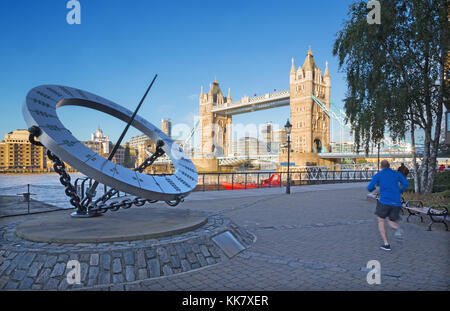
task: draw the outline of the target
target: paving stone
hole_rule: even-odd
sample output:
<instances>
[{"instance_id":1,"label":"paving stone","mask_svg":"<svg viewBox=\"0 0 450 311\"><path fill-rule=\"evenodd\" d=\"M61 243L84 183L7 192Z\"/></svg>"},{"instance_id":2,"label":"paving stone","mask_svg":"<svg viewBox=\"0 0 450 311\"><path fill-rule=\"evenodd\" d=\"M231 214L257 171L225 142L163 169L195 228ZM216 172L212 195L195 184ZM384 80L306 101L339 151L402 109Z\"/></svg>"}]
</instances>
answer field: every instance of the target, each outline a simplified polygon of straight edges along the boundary
<instances>
[{"instance_id":1,"label":"paving stone","mask_svg":"<svg viewBox=\"0 0 450 311\"><path fill-rule=\"evenodd\" d=\"M157 249L157 253L161 262L166 263L170 262L170 258L167 251L164 247L158 247Z\"/></svg>"},{"instance_id":2,"label":"paving stone","mask_svg":"<svg viewBox=\"0 0 450 311\"><path fill-rule=\"evenodd\" d=\"M142 250L138 250L136 253L136 266L139 268L145 268L146 266L145 254L144 253Z\"/></svg>"},{"instance_id":3,"label":"paving stone","mask_svg":"<svg viewBox=\"0 0 450 311\"><path fill-rule=\"evenodd\" d=\"M205 266L209 265L208 264L204 256L200 253L196 254L196 255L198 259L198 261L202 267Z\"/></svg>"},{"instance_id":4,"label":"paving stone","mask_svg":"<svg viewBox=\"0 0 450 311\"><path fill-rule=\"evenodd\" d=\"M69 259L69 256L66 254L61 254L63 255L59 255L57 259L57 262L62 262L67 263Z\"/></svg>"},{"instance_id":5,"label":"paving stone","mask_svg":"<svg viewBox=\"0 0 450 311\"><path fill-rule=\"evenodd\" d=\"M191 265L192 269L197 269L201 267L199 263L194 263Z\"/></svg>"},{"instance_id":6,"label":"paving stone","mask_svg":"<svg viewBox=\"0 0 450 311\"><path fill-rule=\"evenodd\" d=\"M160 270L160 263L158 259L152 259L148 261L149 270L150 274L150 277L157 277L161 275Z\"/></svg>"},{"instance_id":7,"label":"paving stone","mask_svg":"<svg viewBox=\"0 0 450 311\"><path fill-rule=\"evenodd\" d=\"M141 280L149 278L148 273L147 269L139 269L137 275L137 279Z\"/></svg>"},{"instance_id":8,"label":"paving stone","mask_svg":"<svg viewBox=\"0 0 450 311\"><path fill-rule=\"evenodd\" d=\"M88 278L91 279L97 279L97 278L99 274L99 267L95 266L91 266L89 269L89 274Z\"/></svg>"},{"instance_id":9,"label":"paving stone","mask_svg":"<svg viewBox=\"0 0 450 311\"><path fill-rule=\"evenodd\" d=\"M19 285L19 283L15 281L11 281L9 282L8 282L4 288L4 289L8 290L17 289Z\"/></svg>"},{"instance_id":10,"label":"paving stone","mask_svg":"<svg viewBox=\"0 0 450 311\"><path fill-rule=\"evenodd\" d=\"M200 249L202 254L203 254L204 257L208 257L211 256L211 255L206 246L207 245L200 245Z\"/></svg>"},{"instance_id":11,"label":"paving stone","mask_svg":"<svg viewBox=\"0 0 450 311\"><path fill-rule=\"evenodd\" d=\"M200 253L200 248L198 244L195 243L191 245L191 247L194 253Z\"/></svg>"},{"instance_id":12,"label":"paving stone","mask_svg":"<svg viewBox=\"0 0 450 311\"><path fill-rule=\"evenodd\" d=\"M57 263L54 267L51 273L50 277L61 276L62 276L66 268L66 263L60 262L62 263Z\"/></svg>"},{"instance_id":13,"label":"paving stone","mask_svg":"<svg viewBox=\"0 0 450 311\"><path fill-rule=\"evenodd\" d=\"M198 260L194 253L187 253L187 257L188 261L192 264L197 262Z\"/></svg>"},{"instance_id":14,"label":"paving stone","mask_svg":"<svg viewBox=\"0 0 450 311\"><path fill-rule=\"evenodd\" d=\"M26 272L25 270L15 270L15 271L11 277L11 280L19 281L23 280L24 276L25 278Z\"/></svg>"},{"instance_id":15,"label":"paving stone","mask_svg":"<svg viewBox=\"0 0 450 311\"><path fill-rule=\"evenodd\" d=\"M44 284L50 276L50 274L52 270L49 268L45 268L43 269L42 269L37 278L35 282Z\"/></svg>"},{"instance_id":16,"label":"paving stone","mask_svg":"<svg viewBox=\"0 0 450 311\"><path fill-rule=\"evenodd\" d=\"M34 261L36 262L33 262L29 270L28 271L27 275L31 277L36 277L38 274L39 270L43 267L44 263L42 262Z\"/></svg>"},{"instance_id":17,"label":"paving stone","mask_svg":"<svg viewBox=\"0 0 450 311\"><path fill-rule=\"evenodd\" d=\"M113 261L113 273L118 273L122 272L122 267L121 263L120 258L115 258Z\"/></svg>"},{"instance_id":18,"label":"paving stone","mask_svg":"<svg viewBox=\"0 0 450 311\"><path fill-rule=\"evenodd\" d=\"M113 283L122 283L124 282L124 278L122 274L113 274Z\"/></svg>"},{"instance_id":19,"label":"paving stone","mask_svg":"<svg viewBox=\"0 0 450 311\"><path fill-rule=\"evenodd\" d=\"M134 252L131 250L124 252L124 257L125 265L134 265Z\"/></svg>"},{"instance_id":20,"label":"paving stone","mask_svg":"<svg viewBox=\"0 0 450 311\"><path fill-rule=\"evenodd\" d=\"M87 263L83 262L80 265L80 279L81 281L85 281L88 273L89 267L89 265Z\"/></svg>"},{"instance_id":21,"label":"paving stone","mask_svg":"<svg viewBox=\"0 0 450 311\"><path fill-rule=\"evenodd\" d=\"M113 252L112 254L113 258L117 258L122 257L122 253L120 252Z\"/></svg>"},{"instance_id":22,"label":"paving stone","mask_svg":"<svg viewBox=\"0 0 450 311\"><path fill-rule=\"evenodd\" d=\"M182 246L185 252L187 253L192 252L192 249L190 245L186 243L185 243L183 244L182 245Z\"/></svg>"},{"instance_id":23,"label":"paving stone","mask_svg":"<svg viewBox=\"0 0 450 311\"><path fill-rule=\"evenodd\" d=\"M187 260L183 259L182 261L181 259L181 265L184 272L190 271L191 270L191 266Z\"/></svg>"},{"instance_id":24,"label":"paving stone","mask_svg":"<svg viewBox=\"0 0 450 311\"><path fill-rule=\"evenodd\" d=\"M213 259L215 258L209 257L207 257L206 260L209 265L215 264L217 262Z\"/></svg>"},{"instance_id":25,"label":"paving stone","mask_svg":"<svg viewBox=\"0 0 450 311\"><path fill-rule=\"evenodd\" d=\"M9 279L8 277L4 276L5 277L0 277L0 289L2 289L7 283Z\"/></svg>"},{"instance_id":26,"label":"paving stone","mask_svg":"<svg viewBox=\"0 0 450 311\"><path fill-rule=\"evenodd\" d=\"M31 289L32 285L34 282L35 281L31 278L27 277L22 280L22 281L19 285L19 289Z\"/></svg>"},{"instance_id":27,"label":"paving stone","mask_svg":"<svg viewBox=\"0 0 450 311\"><path fill-rule=\"evenodd\" d=\"M67 261L74 260L81 261L80 256L78 254L72 253L69 255L69 259L68 257Z\"/></svg>"},{"instance_id":28,"label":"paving stone","mask_svg":"<svg viewBox=\"0 0 450 311\"><path fill-rule=\"evenodd\" d=\"M149 249L145 251L145 253L148 259L152 259L156 257L156 251L153 249Z\"/></svg>"},{"instance_id":29,"label":"paving stone","mask_svg":"<svg viewBox=\"0 0 450 311\"><path fill-rule=\"evenodd\" d=\"M99 263L99 254L91 254L90 257L90 265L93 266L97 266Z\"/></svg>"},{"instance_id":30,"label":"paving stone","mask_svg":"<svg viewBox=\"0 0 450 311\"><path fill-rule=\"evenodd\" d=\"M134 266L128 265L126 266L125 267L125 275L126 281L130 282L135 281L135 275Z\"/></svg>"},{"instance_id":31,"label":"paving stone","mask_svg":"<svg viewBox=\"0 0 450 311\"><path fill-rule=\"evenodd\" d=\"M62 280L59 284L57 289L60 291L63 291L69 288L70 285L69 284L67 281L68 280Z\"/></svg>"},{"instance_id":32,"label":"paving stone","mask_svg":"<svg viewBox=\"0 0 450 311\"><path fill-rule=\"evenodd\" d=\"M170 256L172 267L177 268L181 267L181 265L180 260L178 256Z\"/></svg>"},{"instance_id":33,"label":"paving stone","mask_svg":"<svg viewBox=\"0 0 450 311\"><path fill-rule=\"evenodd\" d=\"M44 290L53 290L57 289L59 281L58 280L54 278L50 278L47 282L45 286L44 285Z\"/></svg>"},{"instance_id":34,"label":"paving stone","mask_svg":"<svg viewBox=\"0 0 450 311\"><path fill-rule=\"evenodd\" d=\"M11 262L10 261L6 261L1 265L0 266L0 275L8 268Z\"/></svg>"},{"instance_id":35,"label":"paving stone","mask_svg":"<svg viewBox=\"0 0 450 311\"><path fill-rule=\"evenodd\" d=\"M184 249L183 247L179 245L175 245L175 249L176 249L178 256L179 254L180 259L184 259L186 258L186 254Z\"/></svg>"},{"instance_id":36,"label":"paving stone","mask_svg":"<svg viewBox=\"0 0 450 311\"><path fill-rule=\"evenodd\" d=\"M100 265L103 270L110 270L111 268L111 255L106 253L101 255L100 256Z\"/></svg>"},{"instance_id":37,"label":"paving stone","mask_svg":"<svg viewBox=\"0 0 450 311\"><path fill-rule=\"evenodd\" d=\"M174 256L178 253L177 252L174 246L173 245L169 245L166 247L168 252L170 256Z\"/></svg>"},{"instance_id":38,"label":"paving stone","mask_svg":"<svg viewBox=\"0 0 450 311\"><path fill-rule=\"evenodd\" d=\"M173 274L172 268L169 265L165 265L162 267L163 275L168 276Z\"/></svg>"},{"instance_id":39,"label":"paving stone","mask_svg":"<svg viewBox=\"0 0 450 311\"><path fill-rule=\"evenodd\" d=\"M111 276L110 272L106 271L102 271L99 276L99 284L110 284L111 282Z\"/></svg>"},{"instance_id":40,"label":"paving stone","mask_svg":"<svg viewBox=\"0 0 450 311\"><path fill-rule=\"evenodd\" d=\"M87 254L81 254L80 257L80 261L82 262L86 262L90 260L90 258L91 254L85 253Z\"/></svg>"},{"instance_id":41,"label":"paving stone","mask_svg":"<svg viewBox=\"0 0 450 311\"><path fill-rule=\"evenodd\" d=\"M28 269L31 264L36 257L36 254L34 253L26 253L21 259L18 263L17 267L24 270Z\"/></svg>"},{"instance_id":42,"label":"paving stone","mask_svg":"<svg viewBox=\"0 0 450 311\"><path fill-rule=\"evenodd\" d=\"M54 266L56 264L57 260L58 257L56 256L47 256L46 260L44 264L45 269L46 268L49 268Z\"/></svg>"},{"instance_id":43,"label":"paving stone","mask_svg":"<svg viewBox=\"0 0 450 311\"><path fill-rule=\"evenodd\" d=\"M215 247L212 246L208 248L208 249L212 256L216 258L220 258L220 254L217 252Z\"/></svg>"}]
</instances>

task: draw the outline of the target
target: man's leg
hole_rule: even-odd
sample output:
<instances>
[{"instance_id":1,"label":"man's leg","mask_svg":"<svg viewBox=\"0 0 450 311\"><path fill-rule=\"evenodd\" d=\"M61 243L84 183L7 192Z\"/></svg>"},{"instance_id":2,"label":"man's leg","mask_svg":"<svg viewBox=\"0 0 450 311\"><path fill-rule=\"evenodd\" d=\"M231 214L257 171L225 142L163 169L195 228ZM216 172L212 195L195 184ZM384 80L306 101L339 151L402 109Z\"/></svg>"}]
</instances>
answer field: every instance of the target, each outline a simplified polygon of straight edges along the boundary
<instances>
[{"instance_id":1,"label":"man's leg","mask_svg":"<svg viewBox=\"0 0 450 311\"><path fill-rule=\"evenodd\" d=\"M378 228L382 238L384 242L384 245L389 245L386 234L385 221L385 219L378 217Z\"/></svg>"},{"instance_id":2,"label":"man's leg","mask_svg":"<svg viewBox=\"0 0 450 311\"><path fill-rule=\"evenodd\" d=\"M389 218L388 220L388 223L391 228L397 230L401 227L400 226L397 222L393 221L392 222Z\"/></svg>"},{"instance_id":3,"label":"man's leg","mask_svg":"<svg viewBox=\"0 0 450 311\"><path fill-rule=\"evenodd\" d=\"M393 229L395 230L395 237L398 239L403 239L403 231L400 227L399 223L398 222L400 219L399 213L400 211L400 207L396 206L394 207L393 207L389 215L388 222L389 226Z\"/></svg>"}]
</instances>

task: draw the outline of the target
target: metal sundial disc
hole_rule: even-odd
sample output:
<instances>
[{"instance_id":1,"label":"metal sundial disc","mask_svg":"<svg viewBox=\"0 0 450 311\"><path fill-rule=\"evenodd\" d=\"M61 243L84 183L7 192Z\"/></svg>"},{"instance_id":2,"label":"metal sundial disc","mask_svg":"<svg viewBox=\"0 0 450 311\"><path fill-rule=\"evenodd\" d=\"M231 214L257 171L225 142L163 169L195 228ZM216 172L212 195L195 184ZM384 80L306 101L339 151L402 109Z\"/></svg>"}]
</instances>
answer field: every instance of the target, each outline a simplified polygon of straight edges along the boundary
<instances>
[{"instance_id":1,"label":"metal sundial disc","mask_svg":"<svg viewBox=\"0 0 450 311\"><path fill-rule=\"evenodd\" d=\"M130 122L133 112L106 99L85 91L65 86L53 85L43 85L34 88L28 93L22 111L28 127L36 126L40 128L41 133L38 137L42 144L61 159L82 173L101 183L121 191L150 200L157 200L168 201L187 196L197 185L198 177L197 171L191 160L183 151L181 147L159 129L149 122L138 115L134 119L132 126L144 133L153 141L163 140L164 144L162 148L172 161L175 171L173 175L161 176L143 174L126 168L109 161L87 147L73 136L69 130L64 127L56 113L56 108L69 105L86 107L106 113L125 122Z\"/></svg>"}]
</instances>

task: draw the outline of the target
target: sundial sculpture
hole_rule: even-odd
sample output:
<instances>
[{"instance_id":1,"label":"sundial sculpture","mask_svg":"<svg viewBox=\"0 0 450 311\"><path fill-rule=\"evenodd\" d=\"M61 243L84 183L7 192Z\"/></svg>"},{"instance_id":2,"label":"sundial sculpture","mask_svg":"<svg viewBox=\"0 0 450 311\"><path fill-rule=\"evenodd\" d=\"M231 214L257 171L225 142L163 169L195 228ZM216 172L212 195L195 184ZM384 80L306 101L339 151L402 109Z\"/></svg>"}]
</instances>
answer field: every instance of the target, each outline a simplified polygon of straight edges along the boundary
<instances>
[{"instance_id":1,"label":"sundial sculpture","mask_svg":"<svg viewBox=\"0 0 450 311\"><path fill-rule=\"evenodd\" d=\"M30 132L30 143L42 145L48 149L47 154L54 163L55 171L60 174L60 182L66 186L65 193L71 198L70 203L78 210L71 215L77 217L90 217L100 215L108 210L117 210L121 207L128 208L134 204L140 206L148 202L164 201L169 205L174 206L181 202L197 185L198 175L195 166L179 145L159 129L137 114L138 110L156 79L156 75L134 113L127 109L97 95L71 87L55 85L43 85L33 88L27 95L22 111ZM127 127L107 160L87 147L75 138L69 130L64 127L56 113L56 108L69 105L86 107L106 113L127 123ZM156 152L137 168L133 170L128 169L111 161L113 155L130 125L141 131L157 144ZM70 177L65 171L64 161L95 181L94 185L88 190L86 198L82 199L78 196L75 188L70 182ZM174 175L148 175L142 173L143 169L151 164L164 153L168 155L174 166ZM127 199L107 205L106 203L118 190L136 196L135 200ZM100 198L95 199L95 189L99 182L113 188Z\"/></svg>"}]
</instances>

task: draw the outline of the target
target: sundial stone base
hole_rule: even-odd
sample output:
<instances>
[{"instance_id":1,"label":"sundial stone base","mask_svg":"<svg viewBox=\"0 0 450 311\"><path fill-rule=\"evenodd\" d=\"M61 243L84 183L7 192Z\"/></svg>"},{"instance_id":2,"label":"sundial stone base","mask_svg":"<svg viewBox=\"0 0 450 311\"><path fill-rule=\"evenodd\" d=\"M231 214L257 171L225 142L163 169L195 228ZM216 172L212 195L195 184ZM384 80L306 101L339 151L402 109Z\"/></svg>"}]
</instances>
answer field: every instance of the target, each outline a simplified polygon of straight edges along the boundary
<instances>
[{"instance_id":1,"label":"sundial stone base","mask_svg":"<svg viewBox=\"0 0 450 311\"><path fill-rule=\"evenodd\" d=\"M129 241L155 238L177 234L196 229L207 222L207 217L200 212L188 210L158 207L152 207L150 208L136 208L130 211L126 210L105 213L102 217L88 217L84 219L72 218L62 214L49 216L44 218L40 218L23 223L16 228L16 234L20 237L31 241L53 243L95 243Z\"/></svg>"},{"instance_id":2,"label":"sundial stone base","mask_svg":"<svg viewBox=\"0 0 450 311\"><path fill-rule=\"evenodd\" d=\"M67 211L55 212L53 216L37 215L32 219L18 220L0 226L0 258L10 265L0 265L0 290L8 288L44 290L68 290L126 284L131 282L193 271L197 269L222 263L233 257L239 252L250 247L255 242L255 237L223 215L175 208L158 208L152 207L134 208L128 211L108 212L103 217L83 219L67 217ZM37 242L24 239L19 236L24 235L25 229L41 223L41 229L45 228L46 220L52 221L55 230L57 218L75 222L81 226L91 226L91 222L104 223L108 222L118 230L110 232L110 238L114 235L119 236L121 226L116 222L123 221L128 222L128 226L136 225L143 229L142 214L153 215L156 224L158 215L163 209L180 215L179 219L165 225L170 225L172 229L161 230L157 233L139 231L141 238L130 240L131 234L125 240L120 238L108 241L102 241L100 236L95 237L96 243L89 237L89 242L81 242L77 236L83 229L66 229L62 223L53 235L53 239L63 240L64 236L61 232L71 235L73 242ZM81 269L81 284L71 284L67 283L67 274L70 269L66 268L68 260L79 260ZM177 232L176 221L185 219L183 232ZM23 274L23 280L15 280ZM223 236L230 237L224 240ZM135 215L125 220L130 215Z\"/></svg>"}]
</instances>

